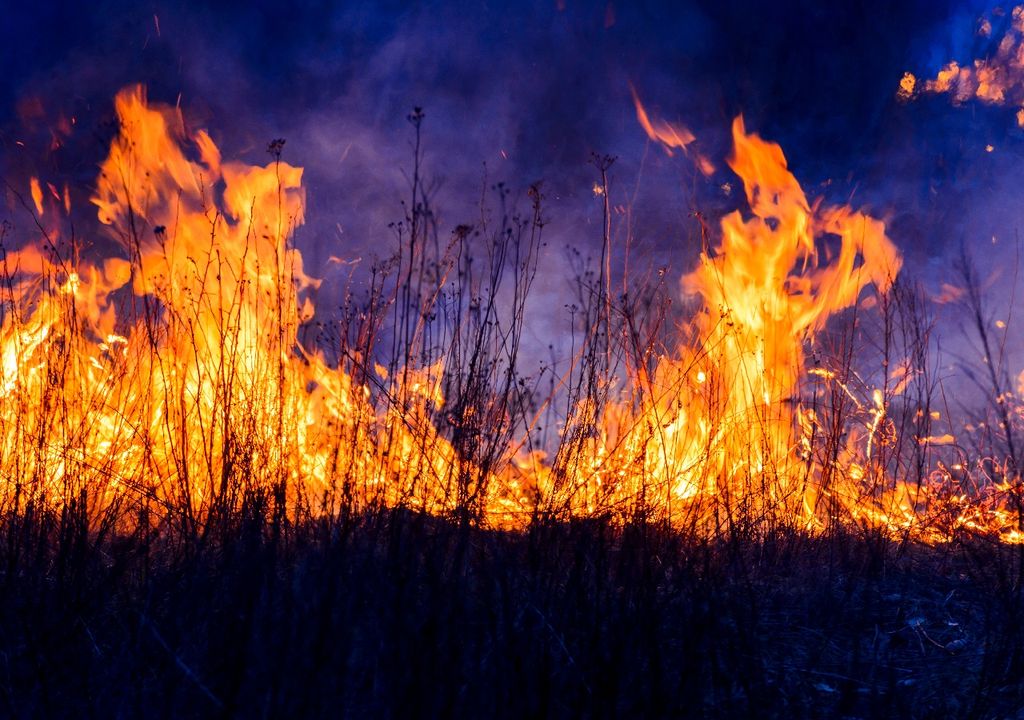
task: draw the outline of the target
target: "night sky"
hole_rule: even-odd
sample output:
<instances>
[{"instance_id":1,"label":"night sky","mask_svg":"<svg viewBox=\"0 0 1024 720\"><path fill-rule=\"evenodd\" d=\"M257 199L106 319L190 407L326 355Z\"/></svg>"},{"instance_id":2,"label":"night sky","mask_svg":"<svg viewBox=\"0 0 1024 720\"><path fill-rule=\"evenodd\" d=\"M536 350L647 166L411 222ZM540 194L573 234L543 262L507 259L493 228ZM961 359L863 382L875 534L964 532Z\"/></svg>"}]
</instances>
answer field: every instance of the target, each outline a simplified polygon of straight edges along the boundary
<instances>
[{"instance_id":1,"label":"night sky","mask_svg":"<svg viewBox=\"0 0 1024 720\"><path fill-rule=\"evenodd\" d=\"M0 27L0 169L13 185L30 173L71 182L76 205L87 212L91 184L113 131L111 99L120 87L141 81L152 99L181 105L190 127L208 129L227 157L265 164L268 140L286 138L285 160L307 168L308 220L297 241L315 272L331 256L369 258L393 241L386 224L400 218L411 154L407 114L414 105L424 107L427 174L440 184L437 200L443 230L472 220L482 182L504 181L522 201L529 183L543 181L551 258L541 284L555 298L568 284L563 247L595 251L600 241L600 205L593 195L592 153L613 154L612 201L632 205L631 226L616 225L617 241L632 231L638 258L681 275L692 265L698 245L694 209L714 217L737 206L738 194L723 193L722 184L737 182L726 166L729 121L742 111L750 128L780 143L809 196L861 206L886 220L912 271L930 287L953 279L949 261L962 244L976 250L987 273L1007 262L1020 221L1024 139L1013 118L1015 109L969 103L958 107L940 95L901 104L894 93L904 70L932 77L948 59L966 61L990 51L991 41L975 36L977 18L990 7L984 3L920 0L909 2L594 2L292 2L106 2L89 3L10 3ZM652 113L690 128L719 171L705 180L686 159L651 146L638 124L630 97L631 82ZM76 118L75 131L56 149L50 147L50 127L61 116ZM557 330L537 321L537 339ZM18 226L16 209L4 210Z\"/></svg>"}]
</instances>

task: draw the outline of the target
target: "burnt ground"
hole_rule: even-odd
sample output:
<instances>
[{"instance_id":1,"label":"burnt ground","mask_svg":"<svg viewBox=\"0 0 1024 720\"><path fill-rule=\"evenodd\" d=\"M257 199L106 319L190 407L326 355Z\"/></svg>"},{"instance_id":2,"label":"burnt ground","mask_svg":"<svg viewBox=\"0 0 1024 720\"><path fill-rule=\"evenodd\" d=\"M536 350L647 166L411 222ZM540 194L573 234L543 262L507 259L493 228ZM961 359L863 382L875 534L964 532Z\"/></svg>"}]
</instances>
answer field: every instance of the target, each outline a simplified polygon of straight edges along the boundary
<instances>
[{"instance_id":1,"label":"burnt ground","mask_svg":"<svg viewBox=\"0 0 1024 720\"><path fill-rule=\"evenodd\" d=\"M817 539L786 531L701 541L652 525L617 526L598 520L564 523L536 521L525 533L498 533L398 510L293 526L265 521L262 511L226 520L200 536L158 528L127 536L88 530L72 511L9 519L3 524L0 587L0 714L9 717L515 717L900 717L1018 718L1024 705L1024 621L1019 550L974 537L942 547L923 547L848 530Z\"/></svg>"}]
</instances>

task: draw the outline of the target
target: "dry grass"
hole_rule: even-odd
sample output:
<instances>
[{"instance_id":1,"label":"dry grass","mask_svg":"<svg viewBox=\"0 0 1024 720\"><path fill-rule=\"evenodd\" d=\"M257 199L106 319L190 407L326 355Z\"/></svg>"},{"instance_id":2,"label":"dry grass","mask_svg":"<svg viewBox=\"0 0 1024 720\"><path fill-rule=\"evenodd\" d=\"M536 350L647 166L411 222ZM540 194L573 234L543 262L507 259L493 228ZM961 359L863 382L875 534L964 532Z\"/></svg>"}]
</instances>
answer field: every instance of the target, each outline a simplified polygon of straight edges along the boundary
<instances>
[{"instance_id":1,"label":"dry grass","mask_svg":"<svg viewBox=\"0 0 1024 720\"><path fill-rule=\"evenodd\" d=\"M960 488L979 494L1017 476L1018 419L1006 401L1006 369L993 361L982 379L997 428L951 449L934 449L914 439L931 434L931 408L942 405L942 383L934 375L932 326L920 291L898 282L870 313L851 309L818 338L813 359L839 382L808 381L787 402L813 408L818 418L803 450L808 478L824 491L849 483L848 438L872 422L870 395L875 387L888 414L871 430L874 450L858 488L867 507L890 491L896 477L912 489L934 483L938 490L913 509L920 528L933 529L949 541L925 546L918 530L895 531L847 514L822 491L815 533L804 532L791 513L792 498L768 501L770 493L718 494L668 513L665 482L648 478L649 459L612 446L607 474L628 468L636 482L625 491L590 484L597 425L611 403L637 409L664 391L650 381L657 358L680 343L661 280L627 283L614 274L607 204L599 257L574 256L576 299L569 368L552 364L527 377L520 369L530 294L544 247L542 193L534 186L520 215L506 187L497 185L472 224L441 234L421 165L422 112L411 114L416 150L404 218L393 226L396 252L372 266L366 285L347 294L337 318L308 327L303 342L329 351L335 368L365 390L377 424L359 415L329 429L333 459L328 486L315 493L297 489L272 461L289 435L282 391L238 407L248 379L228 373L214 378L206 455L220 459L195 470L196 437L175 439L158 489L147 476L117 478L121 490L110 500L111 470L65 451L78 468L55 490L44 472L54 444L70 449L90 427L65 423L75 367L61 349L90 341L72 303L62 308L64 340L43 358L44 395L23 396L10 421L1 470L9 487L0 516L0 704L6 716L437 717L1004 717L1020 710L1024 677L1023 551L954 524ZM150 341L154 368L161 363L155 340L175 325L194 346L189 317L174 317L139 299L130 318ZM489 503L508 494L496 479L522 479L517 530L497 531ZM550 451L544 482L510 472L509 448ZM443 447L459 460L439 475L431 465L390 463L411 436L423 458ZM444 405L422 402L409 373L440 362ZM982 296L965 270L968 300L986 356L994 357ZM360 449L369 445L389 473L387 491L369 490ZM78 256L74 239L48 248L55 268ZM227 327L215 352L230 369L237 339ZM771 464L742 478L746 488L772 487ZM7 273L7 322L19 323L14 274ZM275 434L253 420L256 405L277 409ZM896 391L889 369L905 360L911 380ZM610 159L595 160L606 200ZM141 368L130 360L108 368L129 378ZM937 460L965 469L935 478ZM275 291L280 299L292 290L286 273ZM124 246L139 253L140 236L128 233ZM285 347L284 319L271 329ZM763 432L757 421L733 432Z\"/></svg>"}]
</instances>

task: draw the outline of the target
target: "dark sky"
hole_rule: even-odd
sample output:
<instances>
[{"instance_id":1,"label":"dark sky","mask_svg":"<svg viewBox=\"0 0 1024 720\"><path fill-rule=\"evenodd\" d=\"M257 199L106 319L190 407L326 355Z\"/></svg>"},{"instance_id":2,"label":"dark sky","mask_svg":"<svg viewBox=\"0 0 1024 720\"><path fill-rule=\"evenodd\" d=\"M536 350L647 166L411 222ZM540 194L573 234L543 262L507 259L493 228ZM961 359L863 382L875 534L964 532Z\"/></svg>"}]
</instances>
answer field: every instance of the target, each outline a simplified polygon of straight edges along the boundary
<instances>
[{"instance_id":1,"label":"dark sky","mask_svg":"<svg viewBox=\"0 0 1024 720\"><path fill-rule=\"evenodd\" d=\"M328 255L359 257L388 245L387 223L400 217L411 134L405 117L412 106L424 106L428 172L444 186L438 197L444 227L471 220L483 176L504 181L520 195L530 182L544 180L551 243L592 249L599 240L599 207L593 198L591 152L614 154L613 200L633 204L632 229L644 257L681 275L693 261L696 246L693 208L713 216L736 205L720 188L733 179L724 164L730 119L742 111L749 127L780 143L809 194L864 206L889 220L893 238L929 283L944 278L951 250L966 242L992 260L991 235L1012 238L1020 219L1023 141L1010 109L972 104L957 108L941 96L901 105L894 92L904 70L933 75L947 59L967 60L987 49L973 32L986 3L937 0L839 2L704 0L671 3L556 0L517 2L198 2L101 0L96 2L8 2L0 28L0 168L9 179L31 172L70 179L82 207L113 128L110 99L126 83L145 82L152 99L180 103L191 126L207 128L228 156L264 163L269 139L286 137L285 159L306 167L310 218L298 241L316 269ZM689 126L720 172L706 181L685 161L650 146L637 124L629 93L630 82L657 115ZM49 127L61 115L76 117L76 130L57 151L48 149ZM544 281L553 288L563 280L557 250Z\"/></svg>"}]
</instances>

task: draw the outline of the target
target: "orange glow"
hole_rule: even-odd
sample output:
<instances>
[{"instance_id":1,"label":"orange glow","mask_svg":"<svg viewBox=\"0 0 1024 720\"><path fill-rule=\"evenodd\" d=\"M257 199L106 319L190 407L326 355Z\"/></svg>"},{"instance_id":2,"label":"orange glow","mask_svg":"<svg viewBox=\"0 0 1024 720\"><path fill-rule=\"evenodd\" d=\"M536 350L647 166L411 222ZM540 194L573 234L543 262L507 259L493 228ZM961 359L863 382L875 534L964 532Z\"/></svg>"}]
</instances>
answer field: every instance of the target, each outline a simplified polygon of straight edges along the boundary
<instances>
[{"instance_id":1,"label":"orange glow","mask_svg":"<svg viewBox=\"0 0 1024 720\"><path fill-rule=\"evenodd\" d=\"M905 100L910 99L913 95L915 91L917 83L916 77L912 73L906 72L900 81L897 95L900 99Z\"/></svg>"},{"instance_id":2,"label":"orange glow","mask_svg":"<svg viewBox=\"0 0 1024 720\"><path fill-rule=\"evenodd\" d=\"M30 179L30 193L37 213L41 216L44 214L43 197L41 187L37 178L34 177Z\"/></svg>"},{"instance_id":3,"label":"orange glow","mask_svg":"<svg viewBox=\"0 0 1024 720\"><path fill-rule=\"evenodd\" d=\"M685 151L687 146L696 140L694 135L684 126L657 119L652 121L640 100L635 88L630 87L639 123L650 139L661 144L667 155L672 156L674 148Z\"/></svg>"},{"instance_id":4,"label":"orange glow","mask_svg":"<svg viewBox=\"0 0 1024 720\"><path fill-rule=\"evenodd\" d=\"M410 479L410 467L447 477L453 457L450 446L423 422L427 405L441 402L436 385L426 382L439 368L409 373L409 386L392 390L407 406L405 416L381 414L343 369L329 366L318 352L301 348L297 328L312 313L303 293L319 284L303 272L302 258L289 240L305 214L301 169L278 161L262 167L226 162L205 132L187 138L177 109L149 107L141 87L119 93L115 105L121 131L102 166L92 203L126 254L94 264L84 260L72 271L67 261L31 246L7 255L3 266L22 312L6 314L0 337L3 375L0 390L0 418L10 437L0 461L40 497L67 501L86 487L97 509L126 495L133 502L153 501L201 520L216 502L237 502L245 492L277 487L294 506L315 497L321 511L331 511L340 468L356 475L365 502L405 500L432 509L440 481L406 488L394 474ZM53 415L50 397L61 397L62 413ZM125 302L127 288L143 303ZM370 437L383 424L388 437Z\"/></svg>"},{"instance_id":5,"label":"orange glow","mask_svg":"<svg viewBox=\"0 0 1024 720\"><path fill-rule=\"evenodd\" d=\"M207 132L188 135L177 108L151 106L139 87L123 90L114 101L121 130L102 165L92 203L122 253L96 262L60 253L40 239L2 257L10 308L0 327L0 419L8 440L0 451L8 509L28 503L87 502L93 518L110 506L150 509L165 522L198 524L253 497L274 497L294 517L399 505L444 515L456 512L460 487L480 488L481 523L521 528L539 513L628 517L635 512L711 534L742 520L765 526L785 523L814 533L839 520L940 543L962 528L995 532L1005 541L1023 540L1003 499L1011 485L991 484L974 495L951 492L959 472L940 466L923 485L889 475L890 399L905 392L914 372L905 362L884 373L887 390L855 388L853 375L840 367L808 366L808 350L832 319L890 291L902 261L882 222L853 208L809 200L789 168L781 148L747 131L742 116L733 121L730 167L743 183L746 208L722 217L717 234L679 287L697 306L685 341L653 363L635 362L618 379L602 378L614 401L580 400L565 417L561 445L554 454L516 441L494 467L476 467L435 423L441 412L458 414L451 424L490 411L484 406L449 407L443 392L446 367L442 359L390 368L356 353L328 363L324 350L301 343L299 328L313 316L312 293L320 282L308 276L292 240L306 213L301 169L275 158L264 167L225 160ZM634 94L640 124L671 152L695 141L686 130L650 120ZM928 431L911 443L916 447L953 447L954 435ZM819 439L830 421L843 425L844 445L826 448ZM854 409L837 421L821 398L831 393ZM939 528L930 519L952 507L954 519ZM42 214L42 186L31 181L33 202ZM920 411L921 423L939 415Z\"/></svg>"},{"instance_id":6,"label":"orange glow","mask_svg":"<svg viewBox=\"0 0 1024 720\"><path fill-rule=\"evenodd\" d=\"M669 158L674 155L673 149L681 150L687 154L687 147L693 143L696 138L690 130L681 124L675 124L659 119L652 119L643 105L635 88L631 84L630 88L637 116L638 121L645 132L650 139L660 144ZM694 156L695 165L705 177L711 177L716 171L716 166L704 155L699 153Z\"/></svg>"},{"instance_id":7,"label":"orange glow","mask_svg":"<svg viewBox=\"0 0 1024 720\"><path fill-rule=\"evenodd\" d=\"M976 59L962 67L957 61L950 61L934 77L919 84L911 73L906 73L900 82L897 94L901 99L909 99L919 90L926 93L951 95L955 103L963 103L973 99L992 105L1012 105L1020 108L1016 115L1018 124L1024 127L1024 6L1018 6L1012 9L1006 31L990 56ZM977 33L984 38L992 34L992 22L987 18L980 18Z\"/></svg>"},{"instance_id":8,"label":"orange glow","mask_svg":"<svg viewBox=\"0 0 1024 720\"><path fill-rule=\"evenodd\" d=\"M804 372L804 346L832 314L853 305L868 284L886 292L900 266L899 256L880 222L844 207L812 207L787 165L780 147L747 133L741 117L733 123L734 154L728 165L742 179L751 217L735 212L722 219L720 245L701 256L700 266L682 280L683 293L700 297L703 305L694 323L699 337L693 346L680 347L677 357L663 358L638 410L616 409L602 441L592 454L597 458L591 482L636 494L636 483L665 498L665 510L675 519L708 523L729 505L740 504L758 514L782 513L808 529L816 525L817 488L799 451L798 418L807 426L814 418L799 415L792 402ZM815 238L827 233L843 241L837 256L827 263L819 254ZM637 469L623 475L622 465Z\"/></svg>"}]
</instances>

